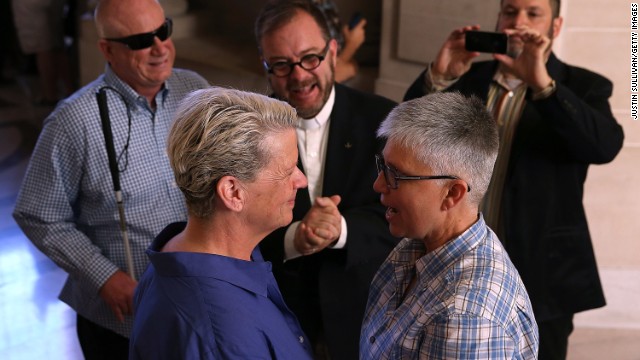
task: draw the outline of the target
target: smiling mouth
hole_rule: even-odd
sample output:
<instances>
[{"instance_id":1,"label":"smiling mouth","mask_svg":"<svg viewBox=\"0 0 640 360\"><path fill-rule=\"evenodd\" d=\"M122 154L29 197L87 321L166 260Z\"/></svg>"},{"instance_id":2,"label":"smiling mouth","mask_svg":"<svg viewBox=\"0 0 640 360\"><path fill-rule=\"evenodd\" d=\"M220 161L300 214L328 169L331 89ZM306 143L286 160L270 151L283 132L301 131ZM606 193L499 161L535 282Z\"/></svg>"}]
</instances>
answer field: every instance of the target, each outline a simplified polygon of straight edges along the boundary
<instances>
[{"instance_id":1,"label":"smiling mouth","mask_svg":"<svg viewBox=\"0 0 640 360\"><path fill-rule=\"evenodd\" d=\"M149 61L149 64L152 66L160 66L166 64L168 60L169 59L165 57L160 59Z\"/></svg>"},{"instance_id":2,"label":"smiling mouth","mask_svg":"<svg viewBox=\"0 0 640 360\"><path fill-rule=\"evenodd\" d=\"M306 81L306 82L295 84L289 87L289 91L297 95L301 95L304 96L310 94L316 87L317 89L317 83L314 81Z\"/></svg>"}]
</instances>

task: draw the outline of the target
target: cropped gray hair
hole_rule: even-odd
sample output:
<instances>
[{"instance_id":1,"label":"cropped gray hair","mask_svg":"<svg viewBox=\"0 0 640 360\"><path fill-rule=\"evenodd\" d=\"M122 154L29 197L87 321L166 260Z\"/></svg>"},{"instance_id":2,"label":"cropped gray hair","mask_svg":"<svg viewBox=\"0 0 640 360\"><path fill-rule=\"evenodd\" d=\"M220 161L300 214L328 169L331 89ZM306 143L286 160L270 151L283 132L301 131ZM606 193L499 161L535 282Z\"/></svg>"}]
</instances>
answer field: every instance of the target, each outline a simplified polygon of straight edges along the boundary
<instances>
[{"instance_id":1,"label":"cropped gray hair","mask_svg":"<svg viewBox=\"0 0 640 360\"><path fill-rule=\"evenodd\" d=\"M391 111L378 130L377 135L414 151L416 158L433 169L435 175L454 175L466 181L471 188L469 199L472 204L480 204L490 181L499 146L499 139L496 123L483 104L477 97L466 97L456 92L438 92L400 104Z\"/></svg>"},{"instance_id":2,"label":"cropped gray hair","mask_svg":"<svg viewBox=\"0 0 640 360\"><path fill-rule=\"evenodd\" d=\"M212 202L216 195L216 183L221 177L229 175L248 182L255 180L258 173L270 160L272 155L264 140L270 135L290 129L295 129L297 119L295 110L287 103L258 94L222 88L208 88L192 92L181 102L168 141L168 155L177 185L184 194L190 214L202 218L209 217L213 213Z\"/></svg>"}]
</instances>

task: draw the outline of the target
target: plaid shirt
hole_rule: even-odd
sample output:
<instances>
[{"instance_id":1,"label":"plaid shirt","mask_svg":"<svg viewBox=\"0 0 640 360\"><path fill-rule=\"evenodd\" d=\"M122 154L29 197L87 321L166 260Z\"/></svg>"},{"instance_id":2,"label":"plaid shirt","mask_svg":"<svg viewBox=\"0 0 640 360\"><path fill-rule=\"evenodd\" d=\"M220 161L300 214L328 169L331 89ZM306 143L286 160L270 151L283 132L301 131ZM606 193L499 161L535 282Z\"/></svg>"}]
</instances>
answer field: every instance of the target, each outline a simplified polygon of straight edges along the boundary
<instances>
[{"instance_id":1,"label":"plaid shirt","mask_svg":"<svg viewBox=\"0 0 640 360\"><path fill-rule=\"evenodd\" d=\"M476 223L460 236L426 255L423 241L404 238L380 267L371 285L367 309L361 333L360 348L360 359L536 359L538 348L538 331L529 299L518 273L495 235L481 217ZM416 283L409 292L404 291L414 275Z\"/></svg>"},{"instance_id":2,"label":"plaid shirt","mask_svg":"<svg viewBox=\"0 0 640 360\"><path fill-rule=\"evenodd\" d=\"M108 66L104 74L60 104L46 120L30 162L14 211L14 217L28 238L44 253L70 275L59 297L85 318L127 337L131 332L132 318L128 317L124 323L119 323L108 306L98 295L99 288L119 269L127 271L112 180L110 175L103 133L95 94L99 88L109 86L117 91L106 90L116 155L121 154L118 163L128 231L136 275L140 277L149 262L144 252L154 238L167 224L186 219L186 207L180 190L176 187L166 152L166 141L178 103L190 91L208 86L207 81L193 72L175 69L163 88L156 96L156 111L150 108L147 100L119 79Z\"/></svg>"}]
</instances>

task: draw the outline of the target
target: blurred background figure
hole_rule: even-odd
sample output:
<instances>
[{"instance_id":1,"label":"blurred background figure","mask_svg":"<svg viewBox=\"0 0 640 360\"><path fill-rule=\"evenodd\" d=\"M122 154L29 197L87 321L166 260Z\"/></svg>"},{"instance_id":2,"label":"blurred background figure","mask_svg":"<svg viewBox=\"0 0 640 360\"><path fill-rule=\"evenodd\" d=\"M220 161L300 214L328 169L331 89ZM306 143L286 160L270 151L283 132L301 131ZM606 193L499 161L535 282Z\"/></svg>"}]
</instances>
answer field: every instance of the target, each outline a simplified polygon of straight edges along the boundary
<instances>
[{"instance_id":1,"label":"blurred background figure","mask_svg":"<svg viewBox=\"0 0 640 360\"><path fill-rule=\"evenodd\" d=\"M312 2L321 9L325 16L332 38L335 38L339 45L335 75L335 81L340 83L348 80L354 77L358 72L358 64L355 58L355 54L365 41L365 28L367 21L357 13L352 16L349 24L343 24L338 13L337 7L333 1L329 0L312 0Z\"/></svg>"},{"instance_id":2,"label":"blurred background figure","mask_svg":"<svg viewBox=\"0 0 640 360\"><path fill-rule=\"evenodd\" d=\"M6 84L12 82L19 62L18 57L20 53L19 47L17 41L11 8L11 1L5 0L0 2L0 84Z\"/></svg>"},{"instance_id":3,"label":"blurred background figure","mask_svg":"<svg viewBox=\"0 0 640 360\"><path fill-rule=\"evenodd\" d=\"M66 52L65 37L65 19L69 9L67 0L12 0L14 20L20 45L24 54L34 54L41 85L41 92L35 100L39 105L52 106L60 99L68 96L75 90L71 77L69 57Z\"/></svg>"}]
</instances>

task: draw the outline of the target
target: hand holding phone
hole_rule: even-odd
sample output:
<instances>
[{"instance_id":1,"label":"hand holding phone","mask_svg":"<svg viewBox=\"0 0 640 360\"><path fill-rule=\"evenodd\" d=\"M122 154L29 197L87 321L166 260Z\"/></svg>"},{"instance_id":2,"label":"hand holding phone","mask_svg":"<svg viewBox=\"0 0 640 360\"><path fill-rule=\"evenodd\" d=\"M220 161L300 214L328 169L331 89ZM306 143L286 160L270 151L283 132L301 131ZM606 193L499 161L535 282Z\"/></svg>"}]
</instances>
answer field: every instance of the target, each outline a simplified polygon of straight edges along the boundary
<instances>
[{"instance_id":1,"label":"hand holding phone","mask_svg":"<svg viewBox=\"0 0 640 360\"><path fill-rule=\"evenodd\" d=\"M503 33L476 31L465 31L465 48L467 51L488 53L507 54L508 35Z\"/></svg>"},{"instance_id":2,"label":"hand holding phone","mask_svg":"<svg viewBox=\"0 0 640 360\"><path fill-rule=\"evenodd\" d=\"M362 16L361 12L355 12L350 19L348 25L349 30L351 30L361 21L362 17Z\"/></svg>"}]
</instances>

